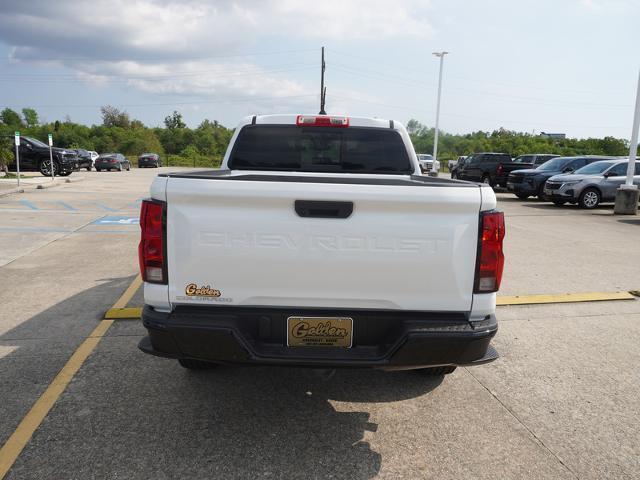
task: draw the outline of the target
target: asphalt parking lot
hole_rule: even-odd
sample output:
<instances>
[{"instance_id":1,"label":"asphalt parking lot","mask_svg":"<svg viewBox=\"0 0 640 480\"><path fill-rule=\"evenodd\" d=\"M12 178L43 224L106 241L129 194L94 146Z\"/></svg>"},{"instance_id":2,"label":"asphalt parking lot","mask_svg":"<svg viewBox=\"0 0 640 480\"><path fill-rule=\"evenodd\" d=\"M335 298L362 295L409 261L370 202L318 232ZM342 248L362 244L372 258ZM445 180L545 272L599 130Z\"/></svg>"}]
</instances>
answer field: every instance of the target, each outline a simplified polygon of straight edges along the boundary
<instances>
[{"instance_id":1,"label":"asphalt parking lot","mask_svg":"<svg viewBox=\"0 0 640 480\"><path fill-rule=\"evenodd\" d=\"M498 307L500 330L493 343L503 357L487 366L460 369L445 378L427 379L413 372L341 370L335 372L278 368L223 368L207 372L185 371L176 362L147 356L135 348L144 331L137 320L115 320L75 373L33 434L13 465L0 464L9 468L6 479L341 478L355 479L386 478L632 479L640 477L640 374L640 300L633 300ZM95 329L137 276L138 207L157 169L134 169L130 172L74 173L84 181L0 198L0 445L5 444L74 353ZM518 199L500 192L498 202L507 217L506 263L501 295L518 295L640 290L640 218L614 216L610 204L592 211ZM130 291L132 298L121 298L129 306L140 306L142 293Z\"/></svg>"}]
</instances>

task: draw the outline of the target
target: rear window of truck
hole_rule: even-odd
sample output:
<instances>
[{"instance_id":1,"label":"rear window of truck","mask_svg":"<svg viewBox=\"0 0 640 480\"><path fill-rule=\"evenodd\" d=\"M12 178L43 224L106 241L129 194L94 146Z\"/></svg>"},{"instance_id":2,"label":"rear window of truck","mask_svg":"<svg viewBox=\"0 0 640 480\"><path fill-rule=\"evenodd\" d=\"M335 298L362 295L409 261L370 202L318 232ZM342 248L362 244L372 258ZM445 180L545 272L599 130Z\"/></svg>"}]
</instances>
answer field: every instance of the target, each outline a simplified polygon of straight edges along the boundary
<instances>
[{"instance_id":1,"label":"rear window of truck","mask_svg":"<svg viewBox=\"0 0 640 480\"><path fill-rule=\"evenodd\" d=\"M228 168L236 170L297 171L310 172L363 173L393 174L410 174L414 171L401 136L397 131L373 128L351 127L344 128L288 125L246 125L239 133L228 162Z\"/></svg>"}]
</instances>

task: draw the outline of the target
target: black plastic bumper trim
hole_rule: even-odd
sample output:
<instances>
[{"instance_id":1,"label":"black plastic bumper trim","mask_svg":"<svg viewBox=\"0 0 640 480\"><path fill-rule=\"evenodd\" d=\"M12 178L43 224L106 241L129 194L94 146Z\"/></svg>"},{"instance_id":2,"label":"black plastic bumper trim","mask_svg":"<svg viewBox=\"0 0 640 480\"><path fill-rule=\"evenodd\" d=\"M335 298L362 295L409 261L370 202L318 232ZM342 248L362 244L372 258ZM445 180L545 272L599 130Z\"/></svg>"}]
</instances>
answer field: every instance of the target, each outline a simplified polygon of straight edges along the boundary
<instances>
[{"instance_id":1,"label":"black plastic bumper trim","mask_svg":"<svg viewBox=\"0 0 640 480\"><path fill-rule=\"evenodd\" d=\"M220 363L241 363L275 365L328 367L370 367L390 369L407 369L446 365L476 365L490 362L497 358L497 352L488 345L498 329L494 315L479 323L467 322L462 315L440 314L436 312L422 312L421 318L416 317L419 312L351 311L350 315L354 318L354 347L347 349L335 347L320 348L308 347L289 348L282 344L282 338L259 338L265 328L263 320L266 315L282 317L305 314L304 309L268 309L235 307L215 308L183 308L170 313L160 313L147 306L143 309L142 320L150 335L141 340L139 348L146 353L167 358L187 358ZM382 321L385 327L392 324L394 328L371 333L365 329L376 322ZM361 336L369 339L369 344L357 342L358 320L362 326ZM344 315L344 310L331 310L337 315ZM328 315L327 309L321 309L322 314ZM278 330L282 325L274 320ZM250 322L255 316L257 321Z\"/></svg>"}]
</instances>

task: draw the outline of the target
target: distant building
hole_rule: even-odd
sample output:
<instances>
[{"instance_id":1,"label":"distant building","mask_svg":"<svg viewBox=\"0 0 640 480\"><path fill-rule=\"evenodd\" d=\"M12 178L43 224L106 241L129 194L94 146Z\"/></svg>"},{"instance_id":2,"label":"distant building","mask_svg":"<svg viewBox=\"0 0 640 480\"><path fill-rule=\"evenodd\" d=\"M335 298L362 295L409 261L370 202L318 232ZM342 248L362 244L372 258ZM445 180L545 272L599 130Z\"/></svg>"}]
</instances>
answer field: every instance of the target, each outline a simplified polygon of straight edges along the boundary
<instances>
[{"instance_id":1,"label":"distant building","mask_svg":"<svg viewBox=\"0 0 640 480\"><path fill-rule=\"evenodd\" d=\"M566 138L566 134L562 133L551 133L541 132L539 137L550 139L555 139L557 140Z\"/></svg>"}]
</instances>

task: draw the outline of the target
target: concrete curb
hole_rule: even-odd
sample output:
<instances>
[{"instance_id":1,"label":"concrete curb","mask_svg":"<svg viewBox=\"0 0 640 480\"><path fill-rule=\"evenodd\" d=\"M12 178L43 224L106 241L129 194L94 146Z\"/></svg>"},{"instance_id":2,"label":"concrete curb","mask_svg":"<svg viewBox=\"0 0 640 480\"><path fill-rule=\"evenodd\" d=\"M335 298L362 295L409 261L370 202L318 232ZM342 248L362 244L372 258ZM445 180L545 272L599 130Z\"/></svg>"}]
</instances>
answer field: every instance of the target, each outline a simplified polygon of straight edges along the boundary
<instances>
[{"instance_id":1,"label":"concrete curb","mask_svg":"<svg viewBox=\"0 0 640 480\"><path fill-rule=\"evenodd\" d=\"M54 182L50 183L46 183L38 184L36 187L36 189L46 189L55 187L60 186L60 183Z\"/></svg>"},{"instance_id":2,"label":"concrete curb","mask_svg":"<svg viewBox=\"0 0 640 480\"><path fill-rule=\"evenodd\" d=\"M65 183L73 183L77 182L82 181L86 178L82 177L70 177L65 180Z\"/></svg>"},{"instance_id":3,"label":"concrete curb","mask_svg":"<svg viewBox=\"0 0 640 480\"><path fill-rule=\"evenodd\" d=\"M15 188L5 191L0 191L0 197L2 197L17 193L24 193L24 188L20 187L21 188Z\"/></svg>"}]
</instances>

